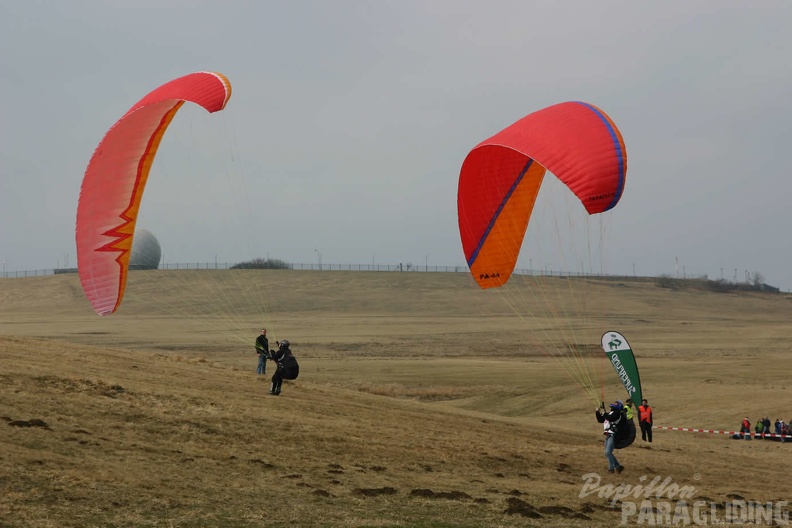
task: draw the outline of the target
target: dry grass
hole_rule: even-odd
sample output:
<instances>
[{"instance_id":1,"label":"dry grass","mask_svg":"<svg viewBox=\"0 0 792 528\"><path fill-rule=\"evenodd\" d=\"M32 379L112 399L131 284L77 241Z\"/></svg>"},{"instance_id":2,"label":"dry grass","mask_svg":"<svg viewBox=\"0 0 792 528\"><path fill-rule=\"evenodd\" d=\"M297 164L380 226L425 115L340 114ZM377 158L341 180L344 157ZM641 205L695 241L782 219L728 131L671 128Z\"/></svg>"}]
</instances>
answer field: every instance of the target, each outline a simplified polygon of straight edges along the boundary
<instances>
[{"instance_id":1,"label":"dry grass","mask_svg":"<svg viewBox=\"0 0 792 528\"><path fill-rule=\"evenodd\" d=\"M724 436L657 431L651 449L639 442L618 455L627 472L608 476L591 404L555 360L525 347L526 327L495 295L472 288L465 274L268 271L244 272L247 285L267 292L271 333L290 338L301 363L301 378L286 385L281 398L266 397L267 383L256 378L253 344L262 315L246 302L219 300L200 317L182 317L180 309L161 310L136 300L155 295L182 303L213 274L185 276L195 287L136 272L131 281L138 293L114 317L96 318L84 299L76 275L0 281L0 418L0 483L0 527L189 527L328 526L348 527L615 526L621 515L598 496L579 497L585 473L600 472L607 483L638 484L640 476L671 478L680 485L695 485L697 495L723 504L736 494L753 501L790 500L787 465L792 445L773 442L737 442ZM637 350L645 392L656 410L656 424L734 430L742 417L792 415L789 372L792 302L788 296L663 290L644 282L590 283L590 288L609 310L590 315L602 325L624 331ZM234 302L245 327L240 345L226 338L233 329L214 329L212 311ZM608 396L621 395L615 375L606 373ZM234 299L232 282L225 282L230 294L217 299Z\"/></svg>"}]
</instances>

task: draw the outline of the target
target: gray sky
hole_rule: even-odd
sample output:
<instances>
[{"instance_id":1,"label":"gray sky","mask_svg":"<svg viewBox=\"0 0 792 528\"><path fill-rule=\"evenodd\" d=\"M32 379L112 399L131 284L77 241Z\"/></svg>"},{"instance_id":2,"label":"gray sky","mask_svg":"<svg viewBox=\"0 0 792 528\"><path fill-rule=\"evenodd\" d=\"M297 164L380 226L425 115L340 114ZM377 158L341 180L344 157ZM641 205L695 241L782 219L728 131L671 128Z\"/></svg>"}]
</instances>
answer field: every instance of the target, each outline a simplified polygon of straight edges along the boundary
<instances>
[{"instance_id":1,"label":"gray sky","mask_svg":"<svg viewBox=\"0 0 792 528\"><path fill-rule=\"evenodd\" d=\"M456 184L463 159L474 145L527 114L563 100L583 100L599 106L613 118L625 138L629 164L624 198L607 217L607 272L633 274L687 273L743 280L746 272L761 272L769 284L792 290L792 246L790 242L792 178L782 155L792 142L792 1L622 2L312 1L72 1L2 0L0 4L0 92L5 102L0 117L0 255L9 271L75 265L74 222L82 177L93 150L107 129L138 99L167 80L195 71L215 70L228 76L235 90L226 110L212 116L189 104L178 114L154 164L138 224L158 236L167 261L231 262L258 255L298 262L353 263L464 265L456 218ZM524 251L517 265L542 262L542 256Z\"/></svg>"}]
</instances>

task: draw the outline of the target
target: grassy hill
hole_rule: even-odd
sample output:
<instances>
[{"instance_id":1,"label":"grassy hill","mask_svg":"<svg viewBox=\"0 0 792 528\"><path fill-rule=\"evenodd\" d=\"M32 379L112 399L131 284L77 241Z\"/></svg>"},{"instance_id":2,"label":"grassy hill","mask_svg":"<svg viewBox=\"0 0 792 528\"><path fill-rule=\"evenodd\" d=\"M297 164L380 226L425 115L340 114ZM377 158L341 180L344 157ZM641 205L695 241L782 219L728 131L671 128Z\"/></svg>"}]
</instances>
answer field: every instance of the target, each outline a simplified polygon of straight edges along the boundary
<instances>
[{"instance_id":1,"label":"grassy hill","mask_svg":"<svg viewBox=\"0 0 792 528\"><path fill-rule=\"evenodd\" d=\"M564 279L545 278L533 287L560 297L506 297L503 292L478 290L464 273L329 272L277 270L132 272L126 299L116 315L100 318L93 313L74 274L0 281L0 526L247 527L271 526L346 527L618 526L623 508L603 493L582 493L586 474L597 473L603 485L640 485L658 476L695 489L692 497L722 505L736 497L758 501L790 500L787 467L792 445L763 441L734 441L726 436L657 430L652 445L640 442L617 454L626 472L609 476L602 452L601 426L593 418L593 403L570 378L571 367L548 355L543 341L558 341L578 324L583 331L566 339L593 352L591 363L609 400L624 394L610 366L599 360L598 337L607 328L623 332L636 350L646 397L655 409L655 425L735 430L743 416L792 417L789 371L792 299L786 295L669 289L638 281L577 281L571 289ZM268 380L257 379L252 342L264 324L273 339L289 338L301 365L300 379L285 384L281 397L267 396ZM566 306L582 307L573 316Z\"/></svg>"}]
</instances>

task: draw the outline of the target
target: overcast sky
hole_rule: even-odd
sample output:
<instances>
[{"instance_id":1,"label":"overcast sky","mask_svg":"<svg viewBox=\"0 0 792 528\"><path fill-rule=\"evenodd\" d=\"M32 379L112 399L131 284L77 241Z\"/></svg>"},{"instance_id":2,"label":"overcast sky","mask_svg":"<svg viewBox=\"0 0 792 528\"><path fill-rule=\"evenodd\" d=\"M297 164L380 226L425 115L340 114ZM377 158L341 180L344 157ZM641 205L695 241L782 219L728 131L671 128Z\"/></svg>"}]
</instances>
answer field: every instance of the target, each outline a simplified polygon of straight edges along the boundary
<instances>
[{"instance_id":1,"label":"overcast sky","mask_svg":"<svg viewBox=\"0 0 792 528\"><path fill-rule=\"evenodd\" d=\"M745 271L762 273L769 284L792 290L792 176L785 157L792 144L792 1L565 2L501 1L212 1L190 0L69 1L1 0L0 5L0 92L5 103L0 114L0 256L7 271L75 266L74 224L81 180L90 156L107 129L137 100L166 81L197 70L219 71L229 78L235 91L225 111L212 115L187 104L175 118L152 170L138 225L156 234L168 262L231 262L254 255L303 262L350 263L465 265L457 227L456 194L460 166L471 147L527 114L558 102L582 99L608 112L624 136L629 162L624 198L607 217L608 272L645 275L667 273L745 279ZM542 256L523 250L518 266L543 262Z\"/></svg>"}]
</instances>

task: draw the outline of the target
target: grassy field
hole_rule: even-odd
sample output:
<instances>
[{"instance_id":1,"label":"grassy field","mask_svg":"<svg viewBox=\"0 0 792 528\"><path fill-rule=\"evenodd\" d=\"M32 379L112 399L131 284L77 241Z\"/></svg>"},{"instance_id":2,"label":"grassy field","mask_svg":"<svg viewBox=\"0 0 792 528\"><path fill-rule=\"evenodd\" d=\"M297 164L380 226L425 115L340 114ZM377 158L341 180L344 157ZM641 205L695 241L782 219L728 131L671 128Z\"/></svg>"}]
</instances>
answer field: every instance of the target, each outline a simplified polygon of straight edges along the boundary
<instances>
[{"instance_id":1,"label":"grassy field","mask_svg":"<svg viewBox=\"0 0 792 528\"><path fill-rule=\"evenodd\" d=\"M593 402L571 379L563 363L542 353L542 336L556 339L558 319L527 322L495 292L477 290L465 273L265 271L132 272L129 295L116 315L100 318L92 312L75 275L0 280L0 527L388 527L617 526L622 521L622 505L607 494L614 486L646 484L657 476L693 490L688 498L724 505L737 498L762 502L790 500L788 463L792 445L766 441L737 441L723 435L656 430L652 445L640 442L617 454L626 472L608 475ZM626 334L637 353L645 395L655 409L655 425L735 430L743 416L790 419L792 408L789 362L792 337L792 297L784 294L715 293L689 288L660 288L648 281L588 281L585 294L598 300L584 318L596 330L582 338L599 357L599 334L611 328ZM256 377L253 341L264 323L273 339L289 338L302 367L299 379L285 384L281 397L267 396L268 381ZM625 394L608 364L600 374L608 400ZM585 475L595 472L601 480L603 493L584 493ZM240 283L226 279L232 272L243 278L248 294L239 294ZM589 361L597 373L602 360Z\"/></svg>"}]
</instances>

